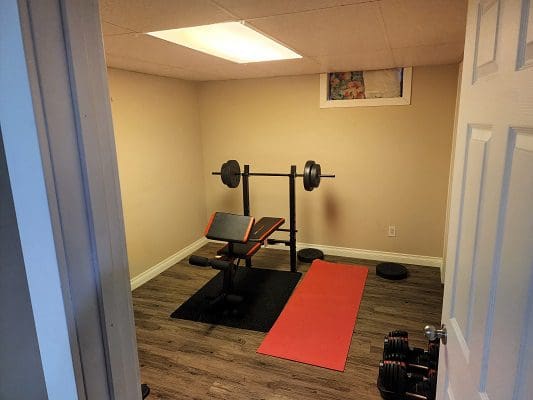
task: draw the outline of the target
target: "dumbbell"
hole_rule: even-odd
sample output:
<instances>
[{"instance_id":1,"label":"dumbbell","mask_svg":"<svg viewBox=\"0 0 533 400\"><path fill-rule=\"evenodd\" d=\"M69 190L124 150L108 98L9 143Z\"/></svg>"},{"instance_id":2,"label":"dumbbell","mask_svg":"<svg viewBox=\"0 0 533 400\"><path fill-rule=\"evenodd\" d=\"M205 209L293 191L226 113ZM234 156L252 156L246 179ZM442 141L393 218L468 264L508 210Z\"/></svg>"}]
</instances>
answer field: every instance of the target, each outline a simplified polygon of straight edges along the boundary
<instances>
[{"instance_id":1,"label":"dumbbell","mask_svg":"<svg viewBox=\"0 0 533 400\"><path fill-rule=\"evenodd\" d=\"M426 370L431 369L436 369L438 365L439 345L439 341L430 341L428 344L428 350L426 351L420 348L409 348L408 333L405 331L392 331L384 338L384 343L383 360L390 360L407 362L410 367Z\"/></svg>"},{"instance_id":2,"label":"dumbbell","mask_svg":"<svg viewBox=\"0 0 533 400\"><path fill-rule=\"evenodd\" d=\"M388 399L398 399L403 398L408 399L431 400L435 400L437 378L436 371L432 370L427 377L407 372L407 366L404 362L398 361L389 361L385 360L380 362L380 366L378 380L378 387L383 398Z\"/></svg>"}]
</instances>

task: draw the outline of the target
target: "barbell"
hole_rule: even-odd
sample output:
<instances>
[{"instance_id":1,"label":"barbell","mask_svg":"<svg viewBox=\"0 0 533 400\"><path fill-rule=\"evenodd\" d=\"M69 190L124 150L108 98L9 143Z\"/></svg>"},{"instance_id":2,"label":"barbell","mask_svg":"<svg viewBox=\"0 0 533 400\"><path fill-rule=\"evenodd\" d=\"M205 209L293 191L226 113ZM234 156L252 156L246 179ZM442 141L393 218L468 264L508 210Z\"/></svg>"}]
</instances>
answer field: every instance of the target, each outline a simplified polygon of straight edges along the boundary
<instances>
[{"instance_id":1,"label":"barbell","mask_svg":"<svg viewBox=\"0 0 533 400\"><path fill-rule=\"evenodd\" d=\"M296 174L295 177L303 177L304 188L307 192L319 187L322 178L333 178L336 176L332 174L322 174L320 164L319 164L312 160L308 160L305 164L303 174ZM230 188L235 188L239 186L241 178L245 173L241 171L238 161L234 160L228 160L227 162L223 163L219 172L212 172L213 175L220 175L223 183ZM292 174L274 173L269 173L247 172L246 176L279 176L290 177Z\"/></svg>"}]
</instances>

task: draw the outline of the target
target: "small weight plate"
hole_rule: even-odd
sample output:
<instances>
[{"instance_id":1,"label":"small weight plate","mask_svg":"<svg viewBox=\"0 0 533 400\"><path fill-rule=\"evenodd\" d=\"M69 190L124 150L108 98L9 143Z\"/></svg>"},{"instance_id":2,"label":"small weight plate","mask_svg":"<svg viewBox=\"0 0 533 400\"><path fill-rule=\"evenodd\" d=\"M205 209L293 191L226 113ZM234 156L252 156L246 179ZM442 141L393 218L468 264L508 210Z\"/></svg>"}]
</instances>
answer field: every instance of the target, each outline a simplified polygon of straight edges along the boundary
<instances>
[{"instance_id":1,"label":"small weight plate","mask_svg":"<svg viewBox=\"0 0 533 400\"><path fill-rule=\"evenodd\" d=\"M320 183L321 177L321 169L320 164L315 164L311 167L310 172L310 182L313 188L318 188Z\"/></svg>"},{"instance_id":2,"label":"small weight plate","mask_svg":"<svg viewBox=\"0 0 533 400\"><path fill-rule=\"evenodd\" d=\"M220 176L222 181L226 186L227 184L227 180L228 178L227 173L229 172L226 166L227 163L226 162L222 164L220 171Z\"/></svg>"},{"instance_id":3,"label":"small weight plate","mask_svg":"<svg viewBox=\"0 0 533 400\"><path fill-rule=\"evenodd\" d=\"M304 189L307 191L312 191L314 188L311 181L311 171L312 167L316 164L313 160L310 160L305 163L304 169L303 176Z\"/></svg>"},{"instance_id":4,"label":"small weight plate","mask_svg":"<svg viewBox=\"0 0 533 400\"><path fill-rule=\"evenodd\" d=\"M235 188L239 186L241 177L241 172L239 163L235 160L229 160L221 166L221 176L222 182L230 188Z\"/></svg>"}]
</instances>

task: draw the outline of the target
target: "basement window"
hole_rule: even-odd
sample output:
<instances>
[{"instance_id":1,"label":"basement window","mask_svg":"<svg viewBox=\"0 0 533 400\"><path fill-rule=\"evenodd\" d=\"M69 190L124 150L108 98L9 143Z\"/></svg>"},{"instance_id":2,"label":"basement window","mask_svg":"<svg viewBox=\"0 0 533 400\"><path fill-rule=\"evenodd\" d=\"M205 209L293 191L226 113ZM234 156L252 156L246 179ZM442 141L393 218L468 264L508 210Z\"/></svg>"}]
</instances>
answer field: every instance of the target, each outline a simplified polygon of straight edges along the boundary
<instances>
[{"instance_id":1,"label":"basement window","mask_svg":"<svg viewBox=\"0 0 533 400\"><path fill-rule=\"evenodd\" d=\"M378 70L337 72L327 73L320 75L320 108L372 106L395 105L409 105L411 98L411 90L412 68L399 68Z\"/></svg>"}]
</instances>

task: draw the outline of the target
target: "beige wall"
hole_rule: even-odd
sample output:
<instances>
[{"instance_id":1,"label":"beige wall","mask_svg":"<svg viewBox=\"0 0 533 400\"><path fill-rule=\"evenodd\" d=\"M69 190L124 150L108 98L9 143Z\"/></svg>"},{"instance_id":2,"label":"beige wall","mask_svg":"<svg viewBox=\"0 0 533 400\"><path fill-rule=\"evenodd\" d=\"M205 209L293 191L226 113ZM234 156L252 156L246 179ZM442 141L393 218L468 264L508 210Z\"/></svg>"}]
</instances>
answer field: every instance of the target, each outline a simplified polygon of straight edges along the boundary
<instances>
[{"instance_id":1,"label":"beige wall","mask_svg":"<svg viewBox=\"0 0 533 400\"><path fill-rule=\"evenodd\" d=\"M338 178L324 181L319 189L305 193L299 180L297 202L298 242L442 257L448 178L457 84L458 65L413 68L412 106L399 106L319 109L319 75L201 83L200 88L200 110L208 213L217 210L241 211L241 190L224 187L218 178L210 175L210 171L219 169L223 161L234 158L242 164L250 163L254 171L274 171L287 172L291 163L295 163L301 171L306 160L313 159L320 163L323 171L335 173ZM288 217L287 181L282 178L252 178L251 187L252 214L258 217L267 215ZM387 225L396 225L397 237L387 238Z\"/></svg>"},{"instance_id":2,"label":"beige wall","mask_svg":"<svg viewBox=\"0 0 533 400\"><path fill-rule=\"evenodd\" d=\"M319 109L319 75L197 83L113 69L109 69L109 81L115 130L131 278L136 276L200 238L208 215L215 210L242 212L241 189L230 190L209 173L231 157L252 165L252 170L288 172L291 162L301 171L306 160L313 159L321 163L323 171L336 173L337 179L323 181L319 189L306 193L298 180L297 204L298 242L442 257L449 166L456 96L458 65L413 68L412 106ZM287 180L283 178L252 178L251 187L252 214L256 216L282 216L288 219L288 197ZM387 238L387 225L397 225L397 238Z\"/></svg>"},{"instance_id":3,"label":"beige wall","mask_svg":"<svg viewBox=\"0 0 533 400\"><path fill-rule=\"evenodd\" d=\"M108 73L117 150L131 278L136 276L200 238L206 221L202 145L199 130L198 97L198 85L194 83L113 69L109 69Z\"/></svg>"}]
</instances>

